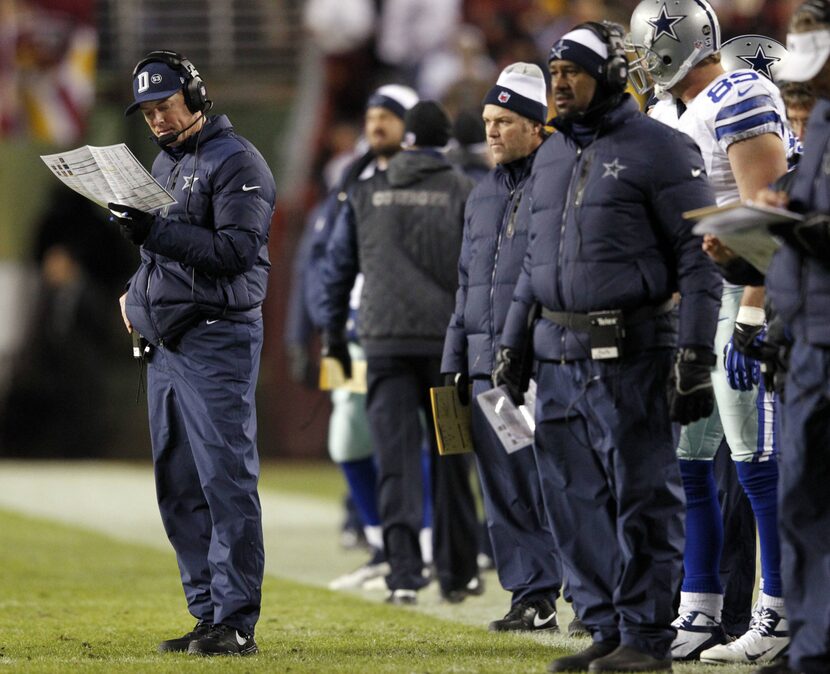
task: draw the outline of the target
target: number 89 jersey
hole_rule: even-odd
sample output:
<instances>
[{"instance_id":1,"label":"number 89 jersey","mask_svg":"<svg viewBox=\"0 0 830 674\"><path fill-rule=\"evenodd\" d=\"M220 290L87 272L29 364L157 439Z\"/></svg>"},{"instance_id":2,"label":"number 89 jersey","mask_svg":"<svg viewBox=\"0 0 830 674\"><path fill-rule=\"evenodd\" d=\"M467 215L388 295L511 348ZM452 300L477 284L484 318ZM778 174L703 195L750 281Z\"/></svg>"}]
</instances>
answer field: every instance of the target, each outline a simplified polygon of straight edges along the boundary
<instances>
[{"instance_id":1,"label":"number 89 jersey","mask_svg":"<svg viewBox=\"0 0 830 674\"><path fill-rule=\"evenodd\" d=\"M660 100L651 110L652 117L691 136L697 144L702 154L710 183L715 192L717 204L721 205L741 199L727 154L728 147L736 142L771 132L781 138L789 159L796 144L786 119L785 108L777 87L768 79L749 69L741 69L725 73L712 82L692 100L684 112L678 114L680 107L674 99Z\"/></svg>"}]
</instances>

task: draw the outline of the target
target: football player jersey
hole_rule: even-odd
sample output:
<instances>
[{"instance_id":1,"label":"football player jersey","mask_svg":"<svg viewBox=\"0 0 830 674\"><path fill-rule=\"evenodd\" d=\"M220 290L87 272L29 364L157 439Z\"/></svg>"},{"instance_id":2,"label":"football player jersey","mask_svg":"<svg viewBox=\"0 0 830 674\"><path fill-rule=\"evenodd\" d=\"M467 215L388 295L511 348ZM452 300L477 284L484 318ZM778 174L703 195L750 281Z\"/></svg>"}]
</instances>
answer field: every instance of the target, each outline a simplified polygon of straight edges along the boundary
<instances>
[{"instance_id":1,"label":"football player jersey","mask_svg":"<svg viewBox=\"0 0 830 674\"><path fill-rule=\"evenodd\" d=\"M679 113L682 105L672 98L660 100L650 111L652 117L691 136L701 151L710 183L715 192L717 204L721 205L741 199L726 151L732 143L767 133L773 133L782 139L789 161L796 145L786 117L785 107L777 87L765 77L749 69L740 69L725 73L714 80L689 103L684 112Z\"/></svg>"}]
</instances>

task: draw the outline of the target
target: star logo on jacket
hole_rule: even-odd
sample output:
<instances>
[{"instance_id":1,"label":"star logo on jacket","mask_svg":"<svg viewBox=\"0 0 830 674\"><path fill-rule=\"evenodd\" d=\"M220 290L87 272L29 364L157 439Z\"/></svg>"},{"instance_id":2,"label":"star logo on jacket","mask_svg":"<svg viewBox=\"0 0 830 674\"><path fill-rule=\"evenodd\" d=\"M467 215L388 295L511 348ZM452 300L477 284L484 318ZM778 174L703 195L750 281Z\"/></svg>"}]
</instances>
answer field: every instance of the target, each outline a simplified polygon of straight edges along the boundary
<instances>
[{"instance_id":1,"label":"star logo on jacket","mask_svg":"<svg viewBox=\"0 0 830 674\"><path fill-rule=\"evenodd\" d=\"M189 176L184 176L184 184L182 188L182 192L188 189L193 189L194 184L200 179L193 174Z\"/></svg>"},{"instance_id":2,"label":"star logo on jacket","mask_svg":"<svg viewBox=\"0 0 830 674\"><path fill-rule=\"evenodd\" d=\"M497 100L501 103L506 103L510 98L510 93L506 91L501 91L498 96Z\"/></svg>"},{"instance_id":3,"label":"star logo on jacket","mask_svg":"<svg viewBox=\"0 0 830 674\"><path fill-rule=\"evenodd\" d=\"M670 15L665 4L663 4L658 16L650 18L647 22L654 28L654 34L652 39L652 43L657 42L660 37L665 35L676 41L680 41L675 32L674 26L687 17L684 15Z\"/></svg>"},{"instance_id":4,"label":"star logo on jacket","mask_svg":"<svg viewBox=\"0 0 830 674\"><path fill-rule=\"evenodd\" d=\"M615 179L619 179L619 172L627 168L627 167L619 163L619 158L615 158L613 162L603 163L605 170L602 176L602 178L609 176L613 177Z\"/></svg>"}]
</instances>

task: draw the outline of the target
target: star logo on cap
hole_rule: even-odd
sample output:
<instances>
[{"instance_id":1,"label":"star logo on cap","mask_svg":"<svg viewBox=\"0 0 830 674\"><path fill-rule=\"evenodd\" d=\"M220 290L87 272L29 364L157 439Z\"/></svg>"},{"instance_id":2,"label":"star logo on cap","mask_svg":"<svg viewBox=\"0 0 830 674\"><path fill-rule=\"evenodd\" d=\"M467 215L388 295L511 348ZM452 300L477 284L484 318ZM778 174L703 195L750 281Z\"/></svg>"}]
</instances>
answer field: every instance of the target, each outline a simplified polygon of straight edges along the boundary
<instances>
[{"instance_id":1,"label":"star logo on cap","mask_svg":"<svg viewBox=\"0 0 830 674\"><path fill-rule=\"evenodd\" d=\"M656 42L661 36L665 35L676 41L680 41L675 32L674 26L678 23L686 18L686 15L670 15L665 4L661 6L659 16L650 18L647 22L654 28L654 33L652 42Z\"/></svg>"},{"instance_id":2,"label":"star logo on cap","mask_svg":"<svg viewBox=\"0 0 830 674\"><path fill-rule=\"evenodd\" d=\"M553 45L551 49L548 61L559 60L563 60L562 53L569 49L569 45L565 44L561 41Z\"/></svg>"},{"instance_id":3,"label":"star logo on cap","mask_svg":"<svg viewBox=\"0 0 830 674\"><path fill-rule=\"evenodd\" d=\"M497 100L501 103L505 103L509 100L511 96L509 92L505 91L501 91L498 95Z\"/></svg>"},{"instance_id":4,"label":"star logo on cap","mask_svg":"<svg viewBox=\"0 0 830 674\"><path fill-rule=\"evenodd\" d=\"M773 80L771 72L771 67L776 63L781 60L780 58L766 55L762 46L759 43L755 55L739 55L738 58L748 64L751 69L767 77L768 79Z\"/></svg>"},{"instance_id":5,"label":"star logo on cap","mask_svg":"<svg viewBox=\"0 0 830 674\"><path fill-rule=\"evenodd\" d=\"M615 158L612 162L607 163L603 163L603 167L605 168L605 172L603 173L602 178L609 176L613 177L614 179L618 179L620 171L626 169L627 167L619 163L619 158Z\"/></svg>"}]
</instances>

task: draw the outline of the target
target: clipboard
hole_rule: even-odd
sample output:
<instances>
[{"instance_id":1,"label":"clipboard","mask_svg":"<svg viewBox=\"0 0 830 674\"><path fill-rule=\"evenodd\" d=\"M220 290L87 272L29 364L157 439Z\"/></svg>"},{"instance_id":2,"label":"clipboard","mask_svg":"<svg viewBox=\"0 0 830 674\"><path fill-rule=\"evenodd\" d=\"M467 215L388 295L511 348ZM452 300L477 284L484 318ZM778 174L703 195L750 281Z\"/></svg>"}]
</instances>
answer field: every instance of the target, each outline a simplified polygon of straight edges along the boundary
<instances>
[{"instance_id":1,"label":"clipboard","mask_svg":"<svg viewBox=\"0 0 830 674\"><path fill-rule=\"evenodd\" d=\"M471 407L472 401L466 405L461 403L455 386L430 387L430 398L439 454L443 456L473 452L471 425Z\"/></svg>"},{"instance_id":2,"label":"clipboard","mask_svg":"<svg viewBox=\"0 0 830 674\"><path fill-rule=\"evenodd\" d=\"M352 378L346 379L342 367L337 359L328 357L321 358L318 387L325 391L344 388L354 393L366 394L368 389L367 382L367 362L363 360L352 360Z\"/></svg>"},{"instance_id":3,"label":"clipboard","mask_svg":"<svg viewBox=\"0 0 830 674\"><path fill-rule=\"evenodd\" d=\"M774 254L781 245L781 241L769 232L769 226L789 223L793 224L803 221L803 215L784 209L747 202L735 202L719 207L710 207L684 212L682 217L692 220L699 220L692 230L695 235L712 234L765 275Z\"/></svg>"}]
</instances>

